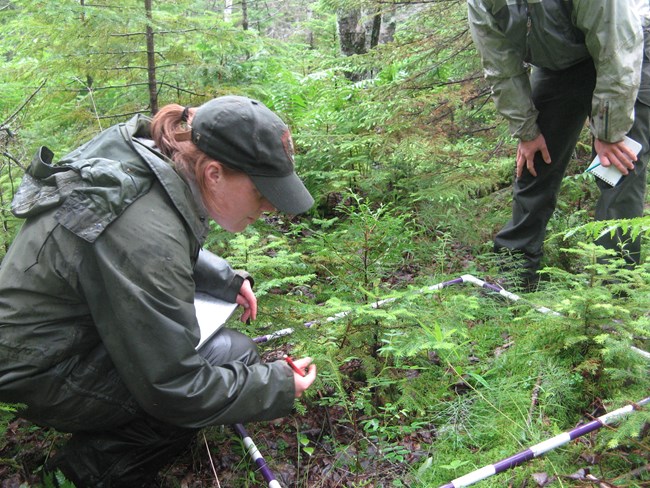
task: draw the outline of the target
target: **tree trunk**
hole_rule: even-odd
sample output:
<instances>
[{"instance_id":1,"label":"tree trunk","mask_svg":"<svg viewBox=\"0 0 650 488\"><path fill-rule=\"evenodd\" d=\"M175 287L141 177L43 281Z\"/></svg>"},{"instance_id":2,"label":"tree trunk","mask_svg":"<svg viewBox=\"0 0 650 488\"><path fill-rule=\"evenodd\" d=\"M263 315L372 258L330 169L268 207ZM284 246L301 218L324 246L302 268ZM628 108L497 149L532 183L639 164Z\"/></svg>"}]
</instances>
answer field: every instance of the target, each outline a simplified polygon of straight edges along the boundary
<instances>
[{"instance_id":1,"label":"tree trunk","mask_svg":"<svg viewBox=\"0 0 650 488\"><path fill-rule=\"evenodd\" d=\"M338 13L337 17L339 36L341 51L345 56L351 56L357 54L364 54L367 52L366 47L366 30L364 26L360 21L361 17L361 12L359 8L352 10ZM364 74L349 71L344 74L351 81L358 81L364 78Z\"/></svg>"},{"instance_id":2,"label":"tree trunk","mask_svg":"<svg viewBox=\"0 0 650 488\"><path fill-rule=\"evenodd\" d=\"M242 18L242 24L243 30L248 30L248 17L247 0L241 0Z\"/></svg>"},{"instance_id":3,"label":"tree trunk","mask_svg":"<svg viewBox=\"0 0 650 488\"><path fill-rule=\"evenodd\" d=\"M341 51L344 55L349 56L356 54L362 54L366 53L366 32L363 26L360 22L361 12L358 8L345 12L341 12L337 15Z\"/></svg>"},{"instance_id":4,"label":"tree trunk","mask_svg":"<svg viewBox=\"0 0 650 488\"><path fill-rule=\"evenodd\" d=\"M382 21L384 27L382 33L381 31L379 42L382 43L389 43L394 40L394 36L396 29L396 9L397 8L393 7L388 9L383 12Z\"/></svg>"},{"instance_id":5,"label":"tree trunk","mask_svg":"<svg viewBox=\"0 0 650 488\"><path fill-rule=\"evenodd\" d=\"M154 35L152 25L152 0L145 0L145 7L147 20L146 33L147 61L148 83L149 90L150 110L152 115L156 114L158 110L156 72L154 42Z\"/></svg>"},{"instance_id":6,"label":"tree trunk","mask_svg":"<svg viewBox=\"0 0 650 488\"><path fill-rule=\"evenodd\" d=\"M378 45L380 36L382 21L382 15L381 10L378 10L373 17L372 29L371 33L370 44L370 50Z\"/></svg>"},{"instance_id":7,"label":"tree trunk","mask_svg":"<svg viewBox=\"0 0 650 488\"><path fill-rule=\"evenodd\" d=\"M233 6L233 1L231 0L225 0L224 13L224 21L226 22L230 22L232 18Z\"/></svg>"}]
</instances>

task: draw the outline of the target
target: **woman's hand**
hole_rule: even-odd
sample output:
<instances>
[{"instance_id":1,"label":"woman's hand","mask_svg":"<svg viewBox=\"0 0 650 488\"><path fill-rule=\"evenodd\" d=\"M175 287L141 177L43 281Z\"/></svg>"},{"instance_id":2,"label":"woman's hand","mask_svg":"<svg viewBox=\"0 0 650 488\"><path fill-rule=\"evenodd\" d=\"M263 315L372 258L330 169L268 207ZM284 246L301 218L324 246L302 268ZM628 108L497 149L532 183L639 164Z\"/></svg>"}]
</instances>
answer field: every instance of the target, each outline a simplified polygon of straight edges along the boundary
<instances>
[{"instance_id":1,"label":"woman's hand","mask_svg":"<svg viewBox=\"0 0 650 488\"><path fill-rule=\"evenodd\" d=\"M245 279L242 284L236 299L236 303L244 308L244 311L240 319L243 323L249 320L255 320L257 315L257 300L252 288L249 280Z\"/></svg>"},{"instance_id":2,"label":"woman's hand","mask_svg":"<svg viewBox=\"0 0 650 488\"><path fill-rule=\"evenodd\" d=\"M294 371L295 397L299 398L303 393L314 381L316 377L316 365L312 363L312 358L308 357L292 361L301 370L306 370L306 375L303 376Z\"/></svg>"}]
</instances>

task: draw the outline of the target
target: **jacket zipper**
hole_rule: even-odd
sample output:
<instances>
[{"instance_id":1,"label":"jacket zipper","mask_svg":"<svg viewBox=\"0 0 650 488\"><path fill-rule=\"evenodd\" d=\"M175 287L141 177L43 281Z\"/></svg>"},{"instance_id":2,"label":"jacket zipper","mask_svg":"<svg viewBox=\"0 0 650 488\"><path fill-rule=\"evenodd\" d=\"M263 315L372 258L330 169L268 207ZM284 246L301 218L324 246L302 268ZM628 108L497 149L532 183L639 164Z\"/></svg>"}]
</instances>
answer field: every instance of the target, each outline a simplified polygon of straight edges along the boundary
<instances>
[{"instance_id":1,"label":"jacket zipper","mask_svg":"<svg viewBox=\"0 0 650 488\"><path fill-rule=\"evenodd\" d=\"M526 33L526 43L525 47L526 51L526 56L525 61L528 62L531 58L530 46L529 39L532 29L532 18L530 13L529 6L527 1L525 1L526 15L526 20L527 18L526 25L527 30Z\"/></svg>"}]
</instances>

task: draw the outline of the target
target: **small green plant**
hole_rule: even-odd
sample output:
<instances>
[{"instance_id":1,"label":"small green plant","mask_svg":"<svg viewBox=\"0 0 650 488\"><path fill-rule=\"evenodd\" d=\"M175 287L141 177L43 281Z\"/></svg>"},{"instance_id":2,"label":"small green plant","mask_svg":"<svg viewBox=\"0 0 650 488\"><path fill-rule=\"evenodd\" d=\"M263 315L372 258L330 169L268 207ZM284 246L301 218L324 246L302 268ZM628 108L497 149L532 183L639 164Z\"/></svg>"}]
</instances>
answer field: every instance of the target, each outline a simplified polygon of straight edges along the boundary
<instances>
[{"instance_id":1,"label":"small green plant","mask_svg":"<svg viewBox=\"0 0 650 488\"><path fill-rule=\"evenodd\" d=\"M553 309L565 318L547 322L547 338L538 338L538 344L552 351L585 379L584 392L588 397L617 398L631 386L646 383L647 362L632 350L632 346L648 349L650 334L650 321L647 316L647 297L650 292L650 270L647 264L640 265L633 270L626 269L622 260L615 259L606 251L594 244L580 244L577 248L566 249L565 252L575 255L581 271L573 274L556 268L546 268L545 272L551 278L554 300Z\"/></svg>"},{"instance_id":2,"label":"small green plant","mask_svg":"<svg viewBox=\"0 0 650 488\"><path fill-rule=\"evenodd\" d=\"M312 445L308 437L303 434L298 434L298 442L301 448L302 452L303 452L309 456L313 456L315 449Z\"/></svg>"},{"instance_id":3,"label":"small green plant","mask_svg":"<svg viewBox=\"0 0 650 488\"><path fill-rule=\"evenodd\" d=\"M44 488L75 488L75 485L65 477L65 475L59 470L57 470L53 473L43 474L43 484Z\"/></svg>"},{"instance_id":4,"label":"small green plant","mask_svg":"<svg viewBox=\"0 0 650 488\"><path fill-rule=\"evenodd\" d=\"M14 417L17 410L17 406L9 404L4 403L0 403L0 447L3 447L5 443L5 434L7 430L8 424Z\"/></svg>"}]
</instances>

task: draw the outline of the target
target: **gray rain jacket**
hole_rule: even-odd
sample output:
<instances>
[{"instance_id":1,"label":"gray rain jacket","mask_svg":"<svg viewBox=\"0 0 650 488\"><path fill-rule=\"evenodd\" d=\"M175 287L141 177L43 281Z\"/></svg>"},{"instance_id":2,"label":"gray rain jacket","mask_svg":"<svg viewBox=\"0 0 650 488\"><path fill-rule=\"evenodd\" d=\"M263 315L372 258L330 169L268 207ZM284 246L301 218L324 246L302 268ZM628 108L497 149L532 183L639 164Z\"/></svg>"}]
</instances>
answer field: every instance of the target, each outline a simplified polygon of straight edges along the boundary
<instances>
[{"instance_id":1,"label":"gray rain jacket","mask_svg":"<svg viewBox=\"0 0 650 488\"><path fill-rule=\"evenodd\" d=\"M195 348L200 338L193 300L197 289L234 303L243 280L224 260L199 249L209 230L204 208L169 162L151 146L148 117L136 116L127 123L113 126L51 166L52 153L43 147L33 160L14 199L11 210L26 221L0 266L0 402L26 404L25 416L34 421L66 431L105 429L141 411L169 424L190 428L276 418L290 412L294 401L293 371L283 362L248 366L237 361L215 368L197 354Z\"/></svg>"},{"instance_id":2,"label":"gray rain jacket","mask_svg":"<svg viewBox=\"0 0 650 488\"><path fill-rule=\"evenodd\" d=\"M562 70L592 57L597 73L597 81L592 101L591 131L596 138L609 142L621 141L633 123L633 109L639 86L643 47L642 22L629 0L468 0L469 23L474 42L482 58L485 75L492 86L497 110L508 120L512 134L523 140L533 140L540 132L536 124L537 112L532 103L527 64L553 70Z\"/></svg>"}]
</instances>

